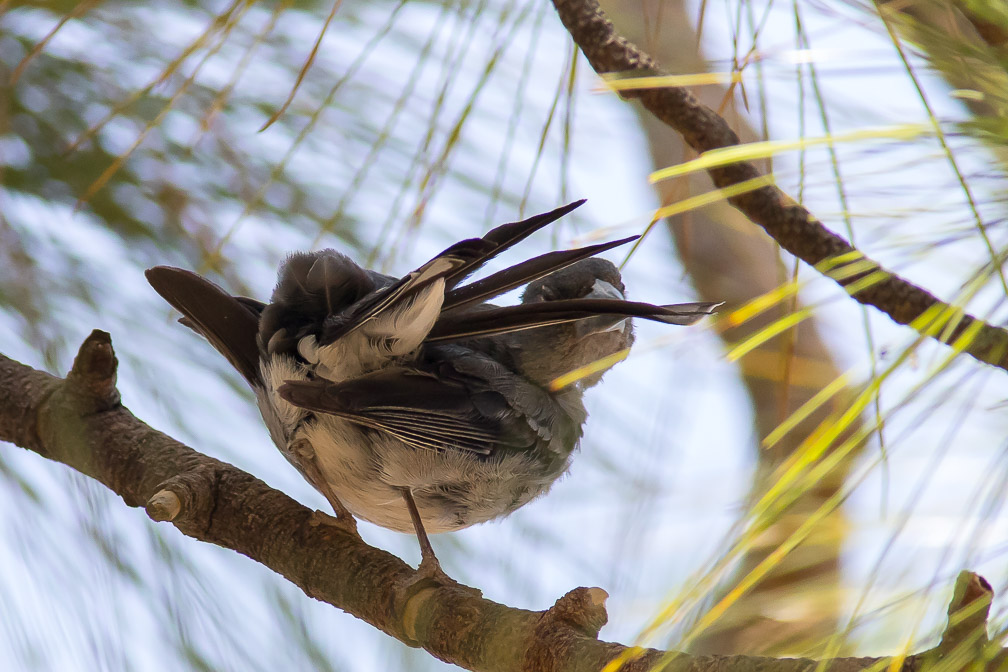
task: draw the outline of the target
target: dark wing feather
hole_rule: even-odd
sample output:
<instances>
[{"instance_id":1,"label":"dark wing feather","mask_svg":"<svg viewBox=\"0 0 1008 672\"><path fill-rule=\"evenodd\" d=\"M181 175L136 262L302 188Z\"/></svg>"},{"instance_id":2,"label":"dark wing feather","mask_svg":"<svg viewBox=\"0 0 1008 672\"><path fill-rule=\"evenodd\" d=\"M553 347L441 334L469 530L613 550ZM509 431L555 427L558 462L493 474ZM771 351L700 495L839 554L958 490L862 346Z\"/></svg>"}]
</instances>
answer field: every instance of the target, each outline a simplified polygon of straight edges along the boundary
<instances>
[{"instance_id":1,"label":"dark wing feather","mask_svg":"<svg viewBox=\"0 0 1008 672\"><path fill-rule=\"evenodd\" d=\"M202 335L238 370L248 383L254 387L262 387L259 369L259 351L256 337L262 304L254 300L230 295L217 285L192 272L173 267L159 266L147 270L145 274L149 283L166 301L184 315L182 322Z\"/></svg>"},{"instance_id":2,"label":"dark wing feather","mask_svg":"<svg viewBox=\"0 0 1008 672\"><path fill-rule=\"evenodd\" d=\"M623 239L576 249L550 252L533 258L451 291L446 295L443 310L457 309L473 303L486 301L517 287L530 283L551 273L565 268L579 261L638 239L639 235Z\"/></svg>"},{"instance_id":3,"label":"dark wing feather","mask_svg":"<svg viewBox=\"0 0 1008 672\"><path fill-rule=\"evenodd\" d=\"M286 382L278 392L291 403L314 412L332 414L394 436L416 449L461 450L475 455L492 456L500 451L515 452L536 451L536 460L549 473L563 469L567 458L576 445L585 416L577 398L562 408L553 396L485 354L458 345L433 345L426 349L427 357L414 368L399 367L383 370L341 383L322 381Z\"/></svg>"},{"instance_id":4,"label":"dark wing feather","mask_svg":"<svg viewBox=\"0 0 1008 672\"><path fill-rule=\"evenodd\" d=\"M439 279L452 277L461 269L480 264L493 247L482 239L466 239L451 246L420 267L389 286L381 289L363 298L339 316L338 320L328 325L321 339L322 343L330 343L358 328L386 309L400 301L408 300L419 291Z\"/></svg>"},{"instance_id":5,"label":"dark wing feather","mask_svg":"<svg viewBox=\"0 0 1008 672\"><path fill-rule=\"evenodd\" d=\"M482 237L463 240L450 246L422 266L391 285L361 300L327 327L321 339L322 343L330 343L349 333L399 301L408 300L417 292L438 279L444 278L446 292L500 253L523 240L533 233L565 215L585 202L581 200L542 214L521 221L498 226ZM508 289L525 283L519 282L511 285Z\"/></svg>"},{"instance_id":6,"label":"dark wing feather","mask_svg":"<svg viewBox=\"0 0 1008 672\"><path fill-rule=\"evenodd\" d=\"M289 381L279 388L280 395L289 402L299 407L344 418L357 424L388 433L414 448L428 450L455 449L488 456L499 443L499 423L473 402L472 392L460 383L441 379L429 374L410 369L395 368L339 383L321 380L307 381ZM500 398L497 404L503 408L504 402Z\"/></svg>"},{"instance_id":7,"label":"dark wing feather","mask_svg":"<svg viewBox=\"0 0 1008 672\"><path fill-rule=\"evenodd\" d=\"M474 310L453 312L442 316L432 329L425 342L432 343L451 341L473 337L507 333L533 328L561 324L602 315L610 315L641 318L673 325L689 325L714 312L720 303L699 302L669 305L657 305L613 299L561 299L557 300L502 307L485 307Z\"/></svg>"},{"instance_id":8,"label":"dark wing feather","mask_svg":"<svg viewBox=\"0 0 1008 672\"><path fill-rule=\"evenodd\" d=\"M520 221L504 224L496 227L483 236L480 240L486 244L487 251L481 258L473 260L446 278L446 289L450 290L461 282L469 275L494 257L525 239L532 234L564 216L585 203L587 199L581 199L548 212L536 215Z\"/></svg>"}]
</instances>

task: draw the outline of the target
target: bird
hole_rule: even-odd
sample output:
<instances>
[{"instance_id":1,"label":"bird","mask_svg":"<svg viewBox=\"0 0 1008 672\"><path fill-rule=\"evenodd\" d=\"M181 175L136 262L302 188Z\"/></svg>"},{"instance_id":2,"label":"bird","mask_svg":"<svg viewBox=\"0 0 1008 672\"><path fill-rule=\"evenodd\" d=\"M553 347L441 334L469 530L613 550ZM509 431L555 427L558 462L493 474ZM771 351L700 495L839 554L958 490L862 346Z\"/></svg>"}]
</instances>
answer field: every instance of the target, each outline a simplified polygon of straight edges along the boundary
<instances>
[{"instance_id":1,"label":"bird","mask_svg":"<svg viewBox=\"0 0 1008 672\"><path fill-rule=\"evenodd\" d=\"M415 533L422 551L418 575L446 581L427 534L457 530L507 515L545 493L568 469L588 416L581 397L633 344L632 317L685 326L713 313L719 304L707 302L658 305L628 301L617 266L595 255L633 241L636 237L542 254L472 282L466 279L493 258L586 202L582 199L546 213L496 227L482 237L462 240L400 278L365 269L333 249L292 253L282 265L269 303L231 294L195 272L163 265L147 269L146 278L155 291L183 315L179 321L205 338L239 372L252 389L269 434L281 453L329 502L335 513L332 523L356 534L356 516L392 530ZM489 301L524 285L519 305L499 306ZM586 372L558 386L560 376L586 368Z\"/></svg>"}]
</instances>

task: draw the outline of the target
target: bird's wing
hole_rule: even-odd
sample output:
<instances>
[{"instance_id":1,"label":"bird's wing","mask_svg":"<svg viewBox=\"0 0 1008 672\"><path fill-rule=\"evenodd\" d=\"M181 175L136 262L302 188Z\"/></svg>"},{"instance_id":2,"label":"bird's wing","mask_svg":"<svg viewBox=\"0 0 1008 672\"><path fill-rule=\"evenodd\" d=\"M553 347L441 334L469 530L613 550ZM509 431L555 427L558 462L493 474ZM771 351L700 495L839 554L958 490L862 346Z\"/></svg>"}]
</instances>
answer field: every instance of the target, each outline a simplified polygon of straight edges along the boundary
<instances>
[{"instance_id":1,"label":"bird's wing","mask_svg":"<svg viewBox=\"0 0 1008 672\"><path fill-rule=\"evenodd\" d=\"M689 325L714 312L720 303L701 302L666 305L658 305L614 299L585 298L581 299L564 299L502 307L482 307L478 310L458 311L442 315L428 335L426 342L431 343L454 341L473 337L500 334L572 322L582 319L606 315L641 318L673 325Z\"/></svg>"},{"instance_id":2,"label":"bird's wing","mask_svg":"<svg viewBox=\"0 0 1008 672\"><path fill-rule=\"evenodd\" d=\"M446 293L451 290L468 276L503 251L523 240L533 233L565 215L585 202L580 200L549 212L537 215L521 221L502 225L493 229L481 238L466 239L452 245L418 268L392 284L359 301L328 326L321 339L322 343L330 343L359 328L382 312L399 303L412 300L416 294L434 282L443 279ZM530 277L523 282L519 281L490 295L495 295L534 279ZM574 259L554 268L573 263ZM546 270L536 278L550 271Z\"/></svg>"},{"instance_id":3,"label":"bird's wing","mask_svg":"<svg viewBox=\"0 0 1008 672\"><path fill-rule=\"evenodd\" d=\"M263 304L252 299L232 296L217 285L192 272L174 267L158 266L145 271L148 282L166 301L183 314L181 322L206 338L239 372L252 387L262 387L259 367L259 351L256 337Z\"/></svg>"},{"instance_id":4,"label":"bird's wing","mask_svg":"<svg viewBox=\"0 0 1008 672\"><path fill-rule=\"evenodd\" d=\"M358 301L328 324L320 340L324 343L331 343L363 326L383 312L412 301L419 292L439 280L447 280L461 270L477 262L491 252L492 246L482 239L467 239L454 244L420 267L392 284L376 291Z\"/></svg>"},{"instance_id":5,"label":"bird's wing","mask_svg":"<svg viewBox=\"0 0 1008 672\"><path fill-rule=\"evenodd\" d=\"M639 235L623 239L570 250L550 252L533 258L451 291L446 294L443 311L458 309L474 303L486 301L517 287L530 283L553 272L567 267L579 261L638 239Z\"/></svg>"},{"instance_id":6,"label":"bird's wing","mask_svg":"<svg viewBox=\"0 0 1008 672\"><path fill-rule=\"evenodd\" d=\"M572 435L570 450L577 438L569 418L562 416L555 402L542 391L484 355L457 347L450 355L427 363L423 369L395 367L338 383L321 380L285 382L278 393L291 404L314 412L334 415L392 436L418 450L459 450L488 457L499 450L527 450L538 444L549 447L555 431Z\"/></svg>"},{"instance_id":7,"label":"bird's wing","mask_svg":"<svg viewBox=\"0 0 1008 672\"><path fill-rule=\"evenodd\" d=\"M446 278L446 290L451 290L461 282L469 275L494 257L525 239L532 234L564 216L585 203L587 199L581 199L548 212L536 215L520 221L500 225L491 230L480 239L486 246L486 251L483 256L458 269Z\"/></svg>"}]
</instances>

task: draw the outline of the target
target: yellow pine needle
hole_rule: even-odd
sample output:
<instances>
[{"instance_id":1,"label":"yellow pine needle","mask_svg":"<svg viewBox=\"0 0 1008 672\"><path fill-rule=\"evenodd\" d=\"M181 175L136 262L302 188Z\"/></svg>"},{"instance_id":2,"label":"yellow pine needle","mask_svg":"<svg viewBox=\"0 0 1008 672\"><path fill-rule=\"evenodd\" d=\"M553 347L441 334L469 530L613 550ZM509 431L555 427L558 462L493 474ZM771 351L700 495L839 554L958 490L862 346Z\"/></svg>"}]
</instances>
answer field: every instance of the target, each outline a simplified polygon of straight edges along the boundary
<instances>
[{"instance_id":1,"label":"yellow pine needle","mask_svg":"<svg viewBox=\"0 0 1008 672\"><path fill-rule=\"evenodd\" d=\"M803 480L807 485L797 483L801 473L808 466L819 460L831 443L857 419L885 379L915 350L912 346L906 350L894 364L875 380L841 416L839 420L827 426L824 431L809 437L806 446L796 452L797 459L788 461L789 468L753 509L755 513L769 509L778 497L783 497L787 488L809 487L823 477L874 431L872 427L863 428L831 452L828 457L814 466ZM970 325L952 345L951 350L927 377L932 378L952 363L955 359L975 338L983 325L977 322ZM911 396L920 391L923 384L911 392Z\"/></svg>"},{"instance_id":2,"label":"yellow pine needle","mask_svg":"<svg viewBox=\"0 0 1008 672\"><path fill-rule=\"evenodd\" d=\"M836 421L824 426L824 431L811 435L783 466L784 470L780 476L753 507L756 512L770 510L777 501L782 499L808 469L822 457L837 438L850 426L860 418L865 409L871 402L881 384L895 369L890 368L866 387ZM845 452L839 447L833 452ZM903 354L908 357L908 353Z\"/></svg>"},{"instance_id":3,"label":"yellow pine needle","mask_svg":"<svg viewBox=\"0 0 1008 672\"><path fill-rule=\"evenodd\" d=\"M626 256L620 265L620 270L625 266L651 232L659 220L719 202L756 189L774 184L774 179L772 175L758 177L721 189L717 189L687 198L657 209L653 215L650 222L638 239L633 243Z\"/></svg>"},{"instance_id":4,"label":"yellow pine needle","mask_svg":"<svg viewBox=\"0 0 1008 672\"><path fill-rule=\"evenodd\" d=\"M792 368L787 379L791 387L819 390L825 385L824 381L830 381L835 377L836 373L833 367L816 358L803 356L798 354L793 354L788 356L792 364ZM757 349L750 352L742 361L745 377L756 378L778 383L782 383L785 379L781 364L781 354L779 350L765 350Z\"/></svg>"},{"instance_id":5,"label":"yellow pine needle","mask_svg":"<svg viewBox=\"0 0 1008 672\"><path fill-rule=\"evenodd\" d=\"M608 662L601 672L617 672L626 664L641 657L645 651L645 648L634 646L627 646L620 655Z\"/></svg>"},{"instance_id":6,"label":"yellow pine needle","mask_svg":"<svg viewBox=\"0 0 1008 672\"><path fill-rule=\"evenodd\" d=\"M764 447L768 448L773 446L795 427L848 386L851 381L851 372L845 372L840 375L804 403L785 420L776 427L763 441Z\"/></svg>"},{"instance_id":7,"label":"yellow pine needle","mask_svg":"<svg viewBox=\"0 0 1008 672\"><path fill-rule=\"evenodd\" d=\"M858 259L842 265L839 265L823 273L828 277L838 282L841 282L854 276L871 272L878 269L878 264L870 260L864 259Z\"/></svg>"},{"instance_id":8,"label":"yellow pine needle","mask_svg":"<svg viewBox=\"0 0 1008 672\"><path fill-rule=\"evenodd\" d=\"M858 250L850 250L852 251L830 257L816 264L815 268L824 274L836 268L864 258L864 255Z\"/></svg>"},{"instance_id":9,"label":"yellow pine needle","mask_svg":"<svg viewBox=\"0 0 1008 672\"><path fill-rule=\"evenodd\" d=\"M729 327L738 326L782 302L791 299L798 292L800 285L795 281L790 281L762 295L751 300L744 305L736 309L723 318L723 323Z\"/></svg>"},{"instance_id":10,"label":"yellow pine needle","mask_svg":"<svg viewBox=\"0 0 1008 672\"><path fill-rule=\"evenodd\" d=\"M699 633L710 627L733 604L765 576L789 553L811 534L815 527L836 510L849 493L842 490L837 492L825 502L813 513L783 542L779 545L742 579L716 604L699 620L694 628L694 632Z\"/></svg>"},{"instance_id":11,"label":"yellow pine needle","mask_svg":"<svg viewBox=\"0 0 1008 672\"><path fill-rule=\"evenodd\" d=\"M629 349L623 349L560 376L552 380L549 385L549 390L555 392L586 377L598 372L606 370L617 363L626 359L630 351Z\"/></svg>"},{"instance_id":12,"label":"yellow pine needle","mask_svg":"<svg viewBox=\"0 0 1008 672\"><path fill-rule=\"evenodd\" d=\"M158 75L144 86L114 105L103 117L93 124L68 145L65 151L68 153L74 151L88 140L94 137L109 121L140 100L158 86L168 81L194 53L210 44L211 38L218 32L228 32L240 20L248 6L236 0L221 14L217 16L209 27L163 68ZM188 83L174 93L168 104L170 107L188 87ZM201 62L197 69L203 67ZM232 18L237 13L237 18Z\"/></svg>"},{"instance_id":13,"label":"yellow pine needle","mask_svg":"<svg viewBox=\"0 0 1008 672\"><path fill-rule=\"evenodd\" d=\"M967 326L962 335L953 342L951 346L953 352L948 355L947 360L950 361L968 348L974 341L984 325L980 320L976 320Z\"/></svg>"},{"instance_id":14,"label":"yellow pine needle","mask_svg":"<svg viewBox=\"0 0 1008 672\"><path fill-rule=\"evenodd\" d=\"M853 295L861 291L886 280L890 277L889 273L884 271L878 270L843 287L848 294Z\"/></svg>"},{"instance_id":15,"label":"yellow pine needle","mask_svg":"<svg viewBox=\"0 0 1008 672\"><path fill-rule=\"evenodd\" d=\"M78 4L68 13L60 18L57 23L42 40L35 44L30 52L21 61L15 68L8 81L8 85L12 86L17 83L24 71L33 59L37 57L52 40L60 29L68 22L81 16L100 2L102 0L87 0Z\"/></svg>"},{"instance_id":16,"label":"yellow pine needle","mask_svg":"<svg viewBox=\"0 0 1008 672\"><path fill-rule=\"evenodd\" d=\"M736 361L751 351L772 338L798 324L813 315L813 309L806 307L786 315L734 346L726 355L727 361Z\"/></svg>"},{"instance_id":17,"label":"yellow pine needle","mask_svg":"<svg viewBox=\"0 0 1008 672\"><path fill-rule=\"evenodd\" d=\"M657 209L652 218L656 220L672 216L708 205L767 186L773 185L775 181L773 175L763 175L727 187L696 195Z\"/></svg>"},{"instance_id":18,"label":"yellow pine needle","mask_svg":"<svg viewBox=\"0 0 1008 672\"><path fill-rule=\"evenodd\" d=\"M601 86L595 89L599 93L610 91L616 92L646 89L728 84L742 82L741 72L716 72L714 73L698 73L675 75L668 75L637 77L625 77L617 73L611 73L602 76Z\"/></svg>"},{"instance_id":19,"label":"yellow pine needle","mask_svg":"<svg viewBox=\"0 0 1008 672\"><path fill-rule=\"evenodd\" d=\"M691 173L736 163L764 159L785 152L801 150L818 146L878 139L911 140L934 131L933 124L917 123L864 129L844 134L831 134L823 136L793 140L763 141L736 145L707 151L692 160L653 172L648 178L651 183Z\"/></svg>"}]
</instances>

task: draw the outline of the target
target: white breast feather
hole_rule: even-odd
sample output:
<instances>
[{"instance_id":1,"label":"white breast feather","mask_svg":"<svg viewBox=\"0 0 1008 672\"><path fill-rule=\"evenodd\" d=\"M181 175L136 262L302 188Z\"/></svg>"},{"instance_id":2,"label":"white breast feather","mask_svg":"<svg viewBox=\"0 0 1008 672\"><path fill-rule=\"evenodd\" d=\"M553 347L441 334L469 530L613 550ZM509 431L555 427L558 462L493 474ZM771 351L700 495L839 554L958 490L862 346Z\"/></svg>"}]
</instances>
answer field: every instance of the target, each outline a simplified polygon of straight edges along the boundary
<instances>
[{"instance_id":1,"label":"white breast feather","mask_svg":"<svg viewBox=\"0 0 1008 672\"><path fill-rule=\"evenodd\" d=\"M277 390L284 383L288 381L303 381L308 379L304 366L300 364L292 357L285 355L274 355L268 360L261 361L260 368L266 387L265 393L272 408L271 412L284 429L285 435L289 439L291 432L303 419L309 413L303 409L291 404L279 396Z\"/></svg>"},{"instance_id":2,"label":"white breast feather","mask_svg":"<svg viewBox=\"0 0 1008 672\"><path fill-rule=\"evenodd\" d=\"M534 463L519 455L506 456L501 462L484 460L465 452L452 450L441 452L414 449L387 435L370 433L365 438L354 424L330 416L320 416L317 421L309 422L297 434L309 440L316 451L316 460L329 485L351 512L364 519L387 528L405 532L412 531L412 525L399 488L411 488L428 533L436 533L455 530L506 514L546 492L555 479L540 474ZM449 504L438 492L439 487L451 493L455 503Z\"/></svg>"}]
</instances>

